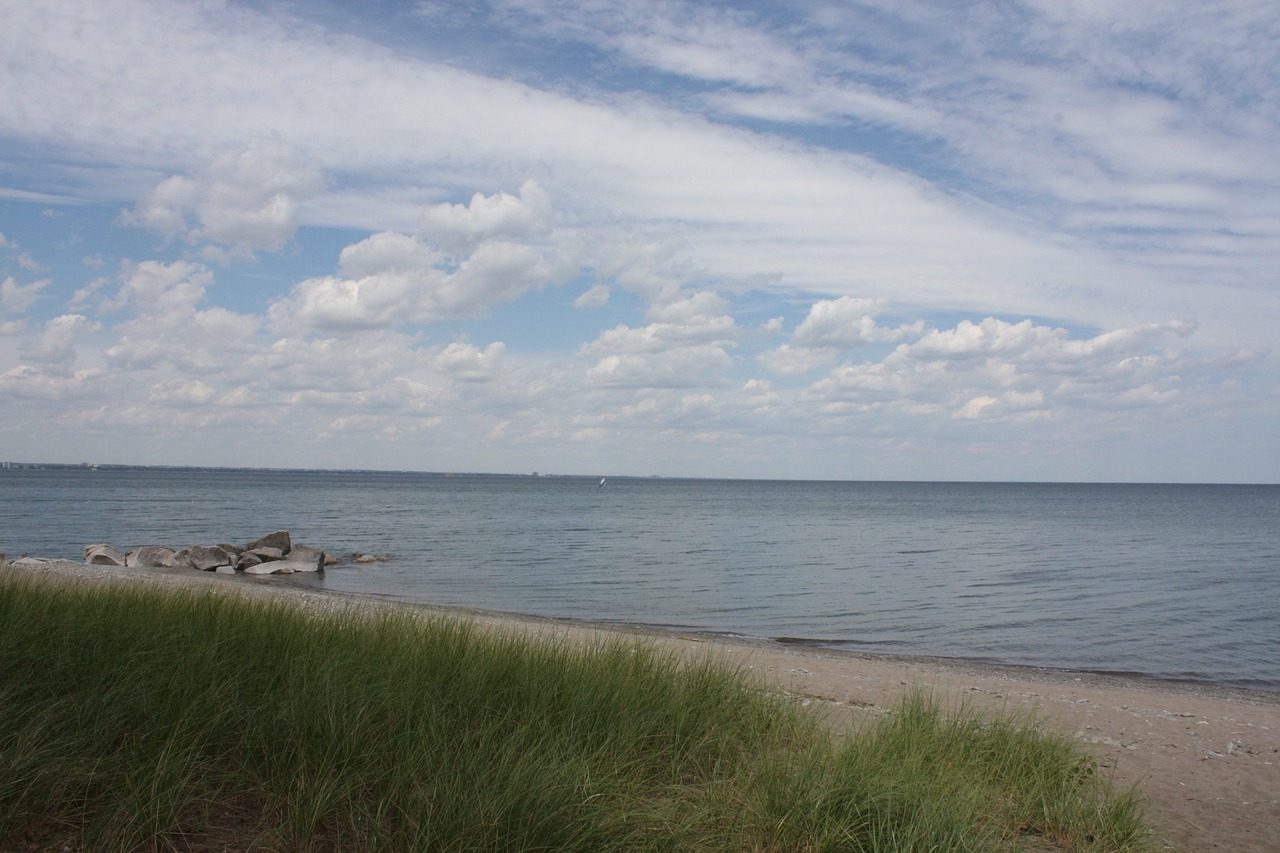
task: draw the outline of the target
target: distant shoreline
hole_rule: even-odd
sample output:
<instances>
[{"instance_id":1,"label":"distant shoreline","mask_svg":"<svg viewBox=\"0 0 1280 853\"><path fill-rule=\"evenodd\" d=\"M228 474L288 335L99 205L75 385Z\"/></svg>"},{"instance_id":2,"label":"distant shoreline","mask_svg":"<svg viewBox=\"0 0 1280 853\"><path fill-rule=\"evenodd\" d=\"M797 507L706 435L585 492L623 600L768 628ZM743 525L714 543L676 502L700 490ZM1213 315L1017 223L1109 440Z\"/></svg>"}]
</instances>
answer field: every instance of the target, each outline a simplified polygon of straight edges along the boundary
<instances>
[{"instance_id":1,"label":"distant shoreline","mask_svg":"<svg viewBox=\"0 0 1280 853\"><path fill-rule=\"evenodd\" d=\"M589 472L578 473L443 471L392 469L338 468L305 468L246 466L152 465L81 462L77 463L0 461L0 470L92 471L174 473L247 473L309 475L348 475L402 477L502 479L528 480L533 479L590 480L594 484L602 474ZM655 474L609 474L609 481L646 481L650 480L704 482L847 483L876 483L1018 485L1155 486L1183 486L1278 487L1280 483L1256 481L1151 481L1037 480L939 480L917 479L895 480L869 479L745 478Z\"/></svg>"}]
</instances>

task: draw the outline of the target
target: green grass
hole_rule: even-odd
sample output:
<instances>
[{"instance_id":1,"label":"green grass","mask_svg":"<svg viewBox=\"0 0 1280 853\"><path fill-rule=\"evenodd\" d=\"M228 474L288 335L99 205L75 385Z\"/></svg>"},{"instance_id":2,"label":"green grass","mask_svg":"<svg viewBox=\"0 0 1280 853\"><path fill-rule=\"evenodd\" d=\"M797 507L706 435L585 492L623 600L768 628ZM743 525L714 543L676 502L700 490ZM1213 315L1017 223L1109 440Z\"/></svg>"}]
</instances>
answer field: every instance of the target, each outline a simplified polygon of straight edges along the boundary
<instances>
[{"instance_id":1,"label":"green grass","mask_svg":"<svg viewBox=\"0 0 1280 853\"><path fill-rule=\"evenodd\" d=\"M354 850L1115 851L1147 849L1136 792L1115 792L1065 737L1037 732L1033 720L982 716L913 695L894 713L837 741L819 718L718 660L688 663L625 639L585 648L481 631L465 622L394 609L321 615L282 601L117 585L68 584L0 574L0 849L177 850Z\"/></svg>"}]
</instances>

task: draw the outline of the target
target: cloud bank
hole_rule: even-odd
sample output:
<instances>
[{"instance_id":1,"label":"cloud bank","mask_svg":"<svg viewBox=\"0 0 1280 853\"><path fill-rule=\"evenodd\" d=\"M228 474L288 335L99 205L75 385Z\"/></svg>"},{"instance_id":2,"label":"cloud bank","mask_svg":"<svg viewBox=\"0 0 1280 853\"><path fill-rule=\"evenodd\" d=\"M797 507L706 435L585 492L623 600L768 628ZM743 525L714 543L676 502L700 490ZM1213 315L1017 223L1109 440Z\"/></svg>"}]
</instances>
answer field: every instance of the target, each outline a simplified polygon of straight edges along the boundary
<instances>
[{"instance_id":1,"label":"cloud bank","mask_svg":"<svg viewBox=\"0 0 1280 853\"><path fill-rule=\"evenodd\" d=\"M113 0L46 5L5 0L0 49L23 60L0 67L0 402L9 414L0 429L14 458L290 466L871 478L1263 480L1280 478L1280 378L1271 350L1280 264L1277 161L1280 15L1258 4L1222 3L1174 21L1155 7L1021 2L996 9L933 3L818 4L777 10L670 1L631 11L575 0L410 4L386 12Z\"/></svg>"}]
</instances>

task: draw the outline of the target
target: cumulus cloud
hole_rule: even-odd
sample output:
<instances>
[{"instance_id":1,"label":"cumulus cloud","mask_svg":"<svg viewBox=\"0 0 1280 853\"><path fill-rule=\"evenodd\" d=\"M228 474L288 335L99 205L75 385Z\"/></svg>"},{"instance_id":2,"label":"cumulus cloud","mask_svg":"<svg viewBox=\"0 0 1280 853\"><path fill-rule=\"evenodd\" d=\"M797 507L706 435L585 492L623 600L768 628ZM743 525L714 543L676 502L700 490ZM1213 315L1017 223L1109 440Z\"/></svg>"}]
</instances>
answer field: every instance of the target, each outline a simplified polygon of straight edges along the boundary
<instances>
[{"instance_id":1,"label":"cumulus cloud","mask_svg":"<svg viewBox=\"0 0 1280 853\"><path fill-rule=\"evenodd\" d=\"M586 374L590 380L601 384L635 387L688 387L723 372L732 364L727 348L734 345L741 331L733 318L725 313L729 302L714 292L700 291L683 297L654 303L646 316L654 321L636 329L621 323L580 347L579 355L596 359Z\"/></svg>"},{"instance_id":2,"label":"cumulus cloud","mask_svg":"<svg viewBox=\"0 0 1280 853\"><path fill-rule=\"evenodd\" d=\"M554 224L549 195L532 179L522 185L518 197L503 192L488 196L478 193L474 194L469 204L440 204L427 209L419 219L419 232L425 240L455 255L469 251L482 242L493 240L509 241L542 238L550 234Z\"/></svg>"},{"instance_id":3,"label":"cumulus cloud","mask_svg":"<svg viewBox=\"0 0 1280 853\"><path fill-rule=\"evenodd\" d=\"M187 213L196 206L198 189L196 182L188 178L174 175L167 178L143 196L135 207L122 213L122 219L126 224L147 229L169 238L186 236L191 228Z\"/></svg>"},{"instance_id":4,"label":"cumulus cloud","mask_svg":"<svg viewBox=\"0 0 1280 853\"><path fill-rule=\"evenodd\" d=\"M558 264L545 246L515 241L516 237L535 242L551 234L550 203L545 193L532 181L524 183L519 198L505 194L490 196L476 195L468 206L443 204L428 210L420 236L384 231L341 250L338 275L299 281L289 296L276 301L269 310L272 322L280 329L297 322L308 328L334 331L385 328L457 318L482 316L495 305L511 301L560 277Z\"/></svg>"},{"instance_id":5,"label":"cumulus cloud","mask_svg":"<svg viewBox=\"0 0 1280 853\"><path fill-rule=\"evenodd\" d=\"M686 327L712 327L722 325L729 307L729 301L715 292L703 290L687 296L655 302L647 311L646 318L655 323Z\"/></svg>"},{"instance_id":6,"label":"cumulus cloud","mask_svg":"<svg viewBox=\"0 0 1280 853\"><path fill-rule=\"evenodd\" d=\"M19 351L23 359L57 369L60 375L68 372L76 358L76 344L83 333L87 331L95 331L101 327L81 314L64 314L46 321L38 337L22 346Z\"/></svg>"},{"instance_id":7,"label":"cumulus cloud","mask_svg":"<svg viewBox=\"0 0 1280 853\"><path fill-rule=\"evenodd\" d=\"M165 262L157 261L144 261L139 263L125 265L120 276L121 283L114 296L103 300L101 306L104 311L113 312L130 306L140 315L163 321L185 319L204 297L208 286L213 282L213 272L201 264L184 261Z\"/></svg>"},{"instance_id":8,"label":"cumulus cloud","mask_svg":"<svg viewBox=\"0 0 1280 853\"><path fill-rule=\"evenodd\" d=\"M1192 325L1176 321L1118 329L1082 339L1072 338L1067 330L1035 324L1029 320L1013 323L988 317L977 323L965 320L950 329L931 329L914 342L901 344L880 361L842 364L804 391L804 398L830 412L845 414L890 409L917 414L949 414L959 420L1012 419L1023 422L1093 409L1122 409L1171 404L1186 394L1190 380L1184 373L1204 368L1169 342L1191 334Z\"/></svg>"},{"instance_id":9,"label":"cumulus cloud","mask_svg":"<svg viewBox=\"0 0 1280 853\"><path fill-rule=\"evenodd\" d=\"M924 331L922 322L893 329L878 325L875 318L883 309L883 301L845 296L832 300L820 300L813 305L804 321L798 326L791 339L793 347L851 349L871 343L897 340Z\"/></svg>"},{"instance_id":10,"label":"cumulus cloud","mask_svg":"<svg viewBox=\"0 0 1280 853\"><path fill-rule=\"evenodd\" d=\"M213 272L203 265L184 261L171 262L145 261L125 266L120 275L121 283L115 295L102 301L102 308L109 313L128 308L132 314L112 327L118 338L102 352L109 364L119 370L182 369L201 374L212 374L222 371L250 346L261 325L260 319L251 315L240 314L218 306L202 307L208 287L213 283Z\"/></svg>"},{"instance_id":11,"label":"cumulus cloud","mask_svg":"<svg viewBox=\"0 0 1280 853\"><path fill-rule=\"evenodd\" d=\"M878 324L876 317L884 308L883 300L847 297L830 300L819 300L812 305L806 317L795 330L788 342L757 356L758 364L781 376L795 376L835 362L840 352L875 343L890 342L924 333L924 323L919 321L892 328Z\"/></svg>"},{"instance_id":12,"label":"cumulus cloud","mask_svg":"<svg viewBox=\"0 0 1280 853\"><path fill-rule=\"evenodd\" d=\"M492 306L518 298L531 288L545 284L551 276L551 267L541 252L533 247L503 242L482 244L453 269L442 263L439 253L407 234L381 233L344 250L341 265L343 275L304 280L296 285L290 295L273 303L269 315L278 329L297 323L310 328L336 331L395 327L453 318L482 316Z\"/></svg>"},{"instance_id":13,"label":"cumulus cloud","mask_svg":"<svg viewBox=\"0 0 1280 853\"><path fill-rule=\"evenodd\" d=\"M592 367L587 370L587 377L591 382L609 386L686 388L699 386L709 376L719 374L729 367L731 358L722 346L702 344L668 349L657 349L646 353L621 351L600 357Z\"/></svg>"},{"instance_id":14,"label":"cumulus cloud","mask_svg":"<svg viewBox=\"0 0 1280 853\"><path fill-rule=\"evenodd\" d=\"M229 246L243 252L279 250L296 233L302 204L319 193L325 182L319 170L303 161L294 149L275 137L257 137L245 148L223 150L197 177L171 175L147 193L134 208L123 213L123 222L156 232L168 238L178 237L193 243L203 241Z\"/></svg>"},{"instance_id":15,"label":"cumulus cloud","mask_svg":"<svg viewBox=\"0 0 1280 853\"><path fill-rule=\"evenodd\" d=\"M501 342L494 342L482 350L466 342L454 342L434 354L431 360L432 364L436 369L461 381L470 382L480 382L489 380L495 377L501 369L501 360L506 346Z\"/></svg>"}]
</instances>

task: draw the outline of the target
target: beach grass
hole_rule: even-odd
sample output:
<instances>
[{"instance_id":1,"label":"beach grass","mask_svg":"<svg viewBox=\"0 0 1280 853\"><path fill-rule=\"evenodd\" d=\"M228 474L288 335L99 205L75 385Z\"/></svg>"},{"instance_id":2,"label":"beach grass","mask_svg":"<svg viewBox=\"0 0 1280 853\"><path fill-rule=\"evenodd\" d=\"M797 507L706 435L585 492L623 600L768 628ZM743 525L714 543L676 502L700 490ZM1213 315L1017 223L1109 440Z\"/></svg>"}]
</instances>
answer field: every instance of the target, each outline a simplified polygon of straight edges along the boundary
<instances>
[{"instance_id":1,"label":"beach grass","mask_svg":"<svg viewBox=\"0 0 1280 853\"><path fill-rule=\"evenodd\" d=\"M169 850L334 850L1134 851L1147 850L1138 794L1115 789L1067 738L1040 730L1030 718L982 715L916 693L876 722L836 738L823 718L713 656L687 662L626 637L589 644L483 630L466 621L405 608L305 607L289 600L138 585L56 582L32 576L0 575L0 849Z\"/></svg>"}]
</instances>

